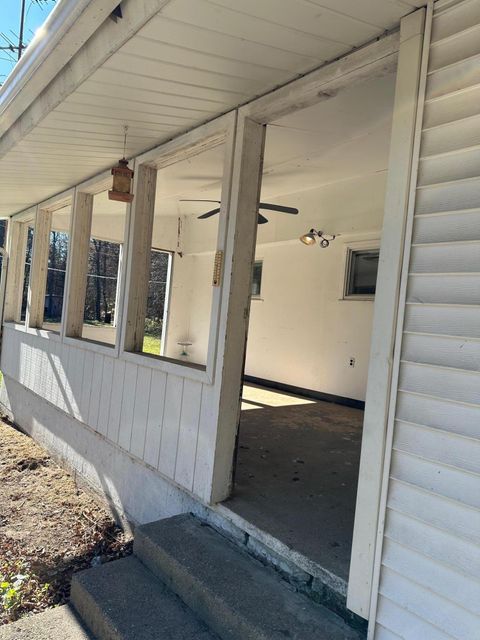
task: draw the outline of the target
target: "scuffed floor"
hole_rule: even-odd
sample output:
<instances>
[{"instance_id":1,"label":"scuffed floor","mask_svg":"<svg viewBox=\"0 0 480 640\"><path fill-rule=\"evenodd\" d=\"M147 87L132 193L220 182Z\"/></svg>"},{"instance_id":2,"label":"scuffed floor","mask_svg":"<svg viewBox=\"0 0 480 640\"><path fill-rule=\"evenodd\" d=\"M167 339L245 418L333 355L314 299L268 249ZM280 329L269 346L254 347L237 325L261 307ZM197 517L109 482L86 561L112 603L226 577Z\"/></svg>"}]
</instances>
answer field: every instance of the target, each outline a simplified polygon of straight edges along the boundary
<instances>
[{"instance_id":1,"label":"scuffed floor","mask_svg":"<svg viewBox=\"0 0 480 640\"><path fill-rule=\"evenodd\" d=\"M363 419L363 411L356 409L245 385L244 388L234 495L226 504L228 508L341 578L348 579Z\"/></svg>"}]
</instances>

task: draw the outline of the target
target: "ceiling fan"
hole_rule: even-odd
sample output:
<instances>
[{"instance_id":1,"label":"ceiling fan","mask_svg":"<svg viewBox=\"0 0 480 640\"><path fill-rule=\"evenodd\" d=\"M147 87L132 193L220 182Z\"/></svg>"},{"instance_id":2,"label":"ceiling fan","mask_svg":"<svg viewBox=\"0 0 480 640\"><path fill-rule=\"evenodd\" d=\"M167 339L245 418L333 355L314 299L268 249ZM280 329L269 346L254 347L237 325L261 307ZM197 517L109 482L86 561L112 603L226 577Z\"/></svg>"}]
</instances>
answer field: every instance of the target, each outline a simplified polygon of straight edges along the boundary
<instances>
[{"instance_id":1,"label":"ceiling fan","mask_svg":"<svg viewBox=\"0 0 480 640\"><path fill-rule=\"evenodd\" d=\"M260 209L295 215L299 214L299 210L296 208L273 204L260 202L258 207L259 211ZM220 212L220 207L217 207L199 216L198 219L206 219ZM181 199L180 202L208 202L220 205L220 201L216 200L192 199ZM258 224L264 224L268 222L268 219L259 212L258 213Z\"/></svg>"}]
</instances>

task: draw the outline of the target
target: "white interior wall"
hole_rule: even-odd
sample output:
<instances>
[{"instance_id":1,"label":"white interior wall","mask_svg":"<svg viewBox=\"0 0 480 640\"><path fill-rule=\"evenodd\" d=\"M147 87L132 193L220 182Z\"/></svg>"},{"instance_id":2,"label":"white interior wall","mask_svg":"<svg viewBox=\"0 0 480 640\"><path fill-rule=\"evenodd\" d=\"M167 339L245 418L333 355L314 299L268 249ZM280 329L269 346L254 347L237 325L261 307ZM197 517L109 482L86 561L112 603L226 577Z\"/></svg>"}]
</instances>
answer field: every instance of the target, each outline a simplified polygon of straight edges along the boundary
<instances>
[{"instance_id":1,"label":"white interior wall","mask_svg":"<svg viewBox=\"0 0 480 640\"><path fill-rule=\"evenodd\" d=\"M345 263L344 257L346 245L362 240L379 239L382 226L386 172L366 176L283 197L282 204L299 207L299 217L277 214L267 214L271 222L259 228L256 257L263 260L261 300L252 300L246 362L246 374L291 385L360 400L365 398L374 301L341 300ZM327 249L303 245L297 238L313 227L338 236ZM355 367L349 365L349 358L355 358Z\"/></svg>"},{"instance_id":2,"label":"white interior wall","mask_svg":"<svg viewBox=\"0 0 480 640\"><path fill-rule=\"evenodd\" d=\"M177 343L187 341L193 343L188 349L190 363L205 364L207 357L212 298L212 277L214 253L216 247L218 227L218 217L212 220L198 221L195 216L164 216L158 215L155 220L152 245L159 248L174 251L167 330L165 339L164 356L178 359L183 348Z\"/></svg>"},{"instance_id":3,"label":"white interior wall","mask_svg":"<svg viewBox=\"0 0 480 640\"><path fill-rule=\"evenodd\" d=\"M377 173L281 197L280 203L300 208L299 216L265 212L270 222L258 228L257 259L264 260L261 300L252 300L246 366L246 373L253 376L359 400L365 399L373 308L373 301L340 300L344 270L344 254L346 245L365 240L380 240L386 172ZM193 343L189 350L191 362L205 362L208 343L215 230L214 225L189 216L182 221L182 257L175 255L166 356L179 357L178 341L187 339ZM323 228L327 233L340 234L327 250L304 246L297 238L312 227ZM355 360L355 367L348 366L352 356Z\"/></svg>"}]
</instances>

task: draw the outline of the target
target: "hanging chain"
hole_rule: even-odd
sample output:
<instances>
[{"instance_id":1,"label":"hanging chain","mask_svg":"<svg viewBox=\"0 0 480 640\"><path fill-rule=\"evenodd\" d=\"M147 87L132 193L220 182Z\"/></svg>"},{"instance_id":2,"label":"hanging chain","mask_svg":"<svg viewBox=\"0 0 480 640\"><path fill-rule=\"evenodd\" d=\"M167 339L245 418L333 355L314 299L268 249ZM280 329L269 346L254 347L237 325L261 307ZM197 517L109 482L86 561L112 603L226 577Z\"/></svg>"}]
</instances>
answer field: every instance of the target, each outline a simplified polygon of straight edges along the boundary
<instances>
[{"instance_id":1,"label":"hanging chain","mask_svg":"<svg viewBox=\"0 0 480 640\"><path fill-rule=\"evenodd\" d=\"M127 139L128 125L124 125L124 137L123 152L123 156L125 159L126 149L126 143Z\"/></svg>"}]
</instances>

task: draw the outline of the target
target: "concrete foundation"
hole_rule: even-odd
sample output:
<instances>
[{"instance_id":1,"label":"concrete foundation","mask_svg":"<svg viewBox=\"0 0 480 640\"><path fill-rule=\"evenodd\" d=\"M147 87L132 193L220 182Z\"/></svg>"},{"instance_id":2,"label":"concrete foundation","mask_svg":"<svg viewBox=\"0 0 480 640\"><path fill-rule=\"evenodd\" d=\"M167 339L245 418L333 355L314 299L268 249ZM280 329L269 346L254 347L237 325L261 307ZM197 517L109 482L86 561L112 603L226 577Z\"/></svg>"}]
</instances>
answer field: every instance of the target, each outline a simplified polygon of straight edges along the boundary
<instances>
[{"instance_id":1,"label":"concrete foundation","mask_svg":"<svg viewBox=\"0 0 480 640\"><path fill-rule=\"evenodd\" d=\"M66 466L77 475L79 480L87 484L109 504L113 516L119 521L127 520L133 524L141 524L194 510L198 504L194 498L152 469L109 441L86 425L71 417L8 376L4 376L0 392L0 408L15 421L18 426L48 450L59 463Z\"/></svg>"}]
</instances>

